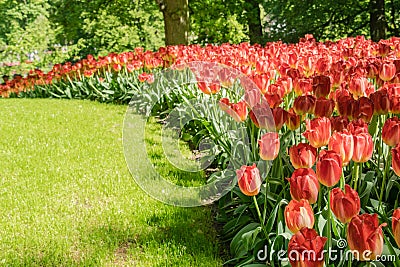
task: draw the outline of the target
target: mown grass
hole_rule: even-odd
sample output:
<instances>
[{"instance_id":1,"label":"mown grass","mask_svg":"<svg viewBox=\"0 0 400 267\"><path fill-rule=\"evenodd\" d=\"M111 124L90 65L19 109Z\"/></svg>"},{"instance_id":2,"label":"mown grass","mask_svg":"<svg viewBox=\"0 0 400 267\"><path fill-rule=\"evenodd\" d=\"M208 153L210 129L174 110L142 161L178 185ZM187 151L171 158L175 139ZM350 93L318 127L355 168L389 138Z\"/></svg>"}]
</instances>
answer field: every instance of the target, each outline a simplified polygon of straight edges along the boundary
<instances>
[{"instance_id":1,"label":"mown grass","mask_svg":"<svg viewBox=\"0 0 400 267\"><path fill-rule=\"evenodd\" d=\"M165 205L149 197L137 186L129 173L124 159L122 145L122 127L126 106L109 105L86 101L68 101L45 99L0 99L0 265L13 266L222 266L222 261L218 256L218 247L210 207L182 208ZM181 174L178 170L170 171L171 166L161 157L157 144L157 130L159 126L152 123L146 141L155 148L149 150L150 156L157 159L153 163L165 171L163 175L176 182ZM195 185L202 183L203 174L195 174L191 179Z\"/></svg>"}]
</instances>

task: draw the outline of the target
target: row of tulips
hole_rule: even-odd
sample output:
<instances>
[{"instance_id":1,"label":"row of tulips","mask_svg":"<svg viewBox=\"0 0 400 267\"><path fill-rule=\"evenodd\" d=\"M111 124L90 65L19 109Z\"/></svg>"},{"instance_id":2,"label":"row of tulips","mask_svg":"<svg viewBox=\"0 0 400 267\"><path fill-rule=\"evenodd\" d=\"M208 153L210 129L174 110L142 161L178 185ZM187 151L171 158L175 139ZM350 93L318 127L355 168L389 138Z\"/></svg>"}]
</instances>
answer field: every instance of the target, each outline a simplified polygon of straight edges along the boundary
<instances>
[{"instance_id":1,"label":"row of tulips","mask_svg":"<svg viewBox=\"0 0 400 267\"><path fill-rule=\"evenodd\" d=\"M318 43L310 34L296 44L268 43L264 46L243 43L238 45L225 44L218 46L210 45L203 47L197 45L165 47L156 52L144 51L139 48L134 51L95 59L92 55L74 64L55 65L51 72L32 71L29 76L12 80L0 86L1 96L37 97L42 96L81 98L93 94L85 92L89 87L100 93L92 99L112 102L127 103L130 96L144 92L142 88L155 82L154 77L165 68L181 69L185 64L198 61L215 63L230 67L233 71L229 72L224 68L214 68L210 65L198 74L197 92L181 89L181 94L187 98L199 97L200 92L211 99L217 99L220 109L237 124L247 129L251 145L249 155L244 157L241 167L235 165L238 188L220 200L221 221L225 223L224 234L231 244L233 263L241 266L261 261L255 257L256 250L265 245L290 251L312 250L318 253L335 246L335 240L347 236L348 249L353 251L356 259L362 261L378 259L384 247L399 256L399 250L391 244L399 244L399 213L398 209L400 162L400 38L393 38L375 43L362 37L342 39L336 42ZM321 266L323 260L290 259L291 266ZM221 142L221 150L227 154L237 150L235 141ZM207 123L207 132L216 132L213 137L223 136L222 124L213 128ZM225 94L238 83L245 89L234 96ZM261 162L271 162L273 168L268 172L263 171ZM326 264L344 265L344 261L331 261L325 257ZM237 79L238 74L251 80L251 84L246 84L246 79ZM372 252L368 257L358 257L366 251ZM272 257L267 263L274 264L276 258ZM393 227L382 227L391 222ZM176 98L164 101L177 102ZM52 92L44 95L38 92Z\"/></svg>"}]
</instances>

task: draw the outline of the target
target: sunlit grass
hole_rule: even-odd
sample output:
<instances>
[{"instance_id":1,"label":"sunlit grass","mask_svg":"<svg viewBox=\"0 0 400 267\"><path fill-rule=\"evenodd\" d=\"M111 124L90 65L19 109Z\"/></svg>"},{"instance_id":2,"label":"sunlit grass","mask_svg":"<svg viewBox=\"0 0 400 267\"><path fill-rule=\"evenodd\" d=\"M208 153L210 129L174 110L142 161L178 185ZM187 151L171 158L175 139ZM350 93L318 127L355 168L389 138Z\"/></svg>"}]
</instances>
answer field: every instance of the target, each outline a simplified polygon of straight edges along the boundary
<instances>
[{"instance_id":1,"label":"sunlit grass","mask_svg":"<svg viewBox=\"0 0 400 267\"><path fill-rule=\"evenodd\" d=\"M66 101L46 99L0 99L0 239L0 264L10 266L219 266L223 263L218 256L218 247L210 208L179 208L165 205L149 197L137 186L129 173L124 159L122 145L122 126L126 106L108 105L85 101ZM179 171L171 171L171 167L163 157L158 157L159 150L156 148L148 152L156 158L155 165L164 170L164 175L176 182L180 175ZM149 128L148 142L158 144L156 131L159 126L153 123ZM204 178L202 174L195 174L185 183L201 184Z\"/></svg>"}]
</instances>

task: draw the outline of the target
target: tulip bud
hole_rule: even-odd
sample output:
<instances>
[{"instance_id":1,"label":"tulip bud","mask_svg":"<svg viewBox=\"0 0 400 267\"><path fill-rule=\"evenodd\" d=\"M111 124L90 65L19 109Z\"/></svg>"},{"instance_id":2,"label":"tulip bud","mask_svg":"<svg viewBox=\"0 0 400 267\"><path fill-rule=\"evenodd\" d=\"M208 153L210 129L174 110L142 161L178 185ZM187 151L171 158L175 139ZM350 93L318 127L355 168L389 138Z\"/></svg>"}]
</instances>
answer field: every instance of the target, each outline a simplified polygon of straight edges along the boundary
<instances>
[{"instance_id":1,"label":"tulip bud","mask_svg":"<svg viewBox=\"0 0 400 267\"><path fill-rule=\"evenodd\" d=\"M392 167L397 176L400 176L400 145L399 143L396 147L391 150L392 158Z\"/></svg>"},{"instance_id":2,"label":"tulip bud","mask_svg":"<svg viewBox=\"0 0 400 267\"><path fill-rule=\"evenodd\" d=\"M290 193L292 198L299 201L302 199L308 200L310 204L316 203L320 186L316 175L313 169L309 168L301 168L295 170L290 178L286 178L290 183Z\"/></svg>"},{"instance_id":3,"label":"tulip bud","mask_svg":"<svg viewBox=\"0 0 400 267\"><path fill-rule=\"evenodd\" d=\"M262 182L259 171L255 163L251 166L243 166L238 170L236 170L236 171L238 182L239 187L242 193L248 196L254 196L258 194L259 193Z\"/></svg>"},{"instance_id":4,"label":"tulip bud","mask_svg":"<svg viewBox=\"0 0 400 267\"><path fill-rule=\"evenodd\" d=\"M312 208L307 200L302 199L299 201L295 200L291 200L285 209L284 213L285 221L286 225L291 232L296 233L300 230L305 227L309 228L313 228L314 224L314 214Z\"/></svg>"},{"instance_id":5,"label":"tulip bud","mask_svg":"<svg viewBox=\"0 0 400 267\"><path fill-rule=\"evenodd\" d=\"M389 81L395 76L396 72L396 66L391 62L387 63L384 63L382 64L380 69L379 76L383 81Z\"/></svg>"},{"instance_id":6,"label":"tulip bud","mask_svg":"<svg viewBox=\"0 0 400 267\"><path fill-rule=\"evenodd\" d=\"M278 133L274 132L269 132L265 134L264 134L258 142L258 143L260 147L260 155L261 159L266 160L274 160L278 155L280 147L280 142Z\"/></svg>"},{"instance_id":7,"label":"tulip bud","mask_svg":"<svg viewBox=\"0 0 400 267\"><path fill-rule=\"evenodd\" d=\"M361 215L357 215L353 217L348 225L347 232L347 238L349 249L352 251L355 258L360 261L367 261L374 260L382 254L383 248L383 236L382 227L387 225L386 223L379 225L378 214L363 214Z\"/></svg>"},{"instance_id":8,"label":"tulip bud","mask_svg":"<svg viewBox=\"0 0 400 267\"><path fill-rule=\"evenodd\" d=\"M308 144L304 143L300 143L300 144L290 147L289 152L290 160L292 164L295 169L304 168L311 168L314 164L316 160L317 153L317 149Z\"/></svg>"},{"instance_id":9,"label":"tulip bud","mask_svg":"<svg viewBox=\"0 0 400 267\"><path fill-rule=\"evenodd\" d=\"M335 188L331 191L330 200L331 209L334 214L341 222L345 224L349 222L355 216L359 214L361 205L359 196L357 192L348 185L346 183L344 193L339 187Z\"/></svg>"},{"instance_id":10,"label":"tulip bud","mask_svg":"<svg viewBox=\"0 0 400 267\"><path fill-rule=\"evenodd\" d=\"M400 208L398 208L393 212L392 223L392 229L395 240L399 248L400 248Z\"/></svg>"},{"instance_id":11,"label":"tulip bud","mask_svg":"<svg viewBox=\"0 0 400 267\"><path fill-rule=\"evenodd\" d=\"M309 114L313 114L314 112L316 99L315 96L311 95L307 95L303 96L299 96L294 100L293 107L294 112L299 115L303 115L309 113Z\"/></svg>"},{"instance_id":12,"label":"tulip bud","mask_svg":"<svg viewBox=\"0 0 400 267\"><path fill-rule=\"evenodd\" d=\"M314 115L317 117L330 117L332 114L335 106L335 102L332 100L330 99L320 98L318 99L317 99L315 104Z\"/></svg>"},{"instance_id":13,"label":"tulip bud","mask_svg":"<svg viewBox=\"0 0 400 267\"><path fill-rule=\"evenodd\" d=\"M318 160L316 166L316 171L317 177L320 183L328 187L336 185L340 179L342 172L342 160L340 155L334 151L330 150L322 150L318 156Z\"/></svg>"},{"instance_id":14,"label":"tulip bud","mask_svg":"<svg viewBox=\"0 0 400 267\"><path fill-rule=\"evenodd\" d=\"M394 146L400 143L400 119L397 117L393 117L386 120L382 129L382 140L389 146Z\"/></svg>"},{"instance_id":15,"label":"tulip bud","mask_svg":"<svg viewBox=\"0 0 400 267\"><path fill-rule=\"evenodd\" d=\"M313 77L313 84L312 86L314 95L318 98L322 97L326 97L328 96L330 92L331 84L330 78L329 76L319 75L321 76L317 76Z\"/></svg>"},{"instance_id":16,"label":"tulip bud","mask_svg":"<svg viewBox=\"0 0 400 267\"><path fill-rule=\"evenodd\" d=\"M310 143L313 147L318 148L327 145L331 134L331 124L329 119L325 117L321 117L323 118L316 118L312 120L306 120L306 130L303 134L303 135Z\"/></svg>"},{"instance_id":17,"label":"tulip bud","mask_svg":"<svg viewBox=\"0 0 400 267\"><path fill-rule=\"evenodd\" d=\"M341 156L343 164L343 166L345 166L349 163L352 158L354 149L354 145L353 136L348 130L344 129L343 131L339 132L334 132L332 135L329 140L328 147L329 150L333 150Z\"/></svg>"},{"instance_id":18,"label":"tulip bud","mask_svg":"<svg viewBox=\"0 0 400 267\"><path fill-rule=\"evenodd\" d=\"M372 137L369 133L365 133L353 134L354 145L354 149L352 159L355 162L361 163L366 162L370 159L371 159L373 151L374 144L373 143Z\"/></svg>"},{"instance_id":19,"label":"tulip bud","mask_svg":"<svg viewBox=\"0 0 400 267\"><path fill-rule=\"evenodd\" d=\"M317 232L313 229L308 228L304 228L291 237L288 246L288 258L290 262L291 266L295 266L320 267L324 267L324 248L327 238L325 237L318 236Z\"/></svg>"}]
</instances>

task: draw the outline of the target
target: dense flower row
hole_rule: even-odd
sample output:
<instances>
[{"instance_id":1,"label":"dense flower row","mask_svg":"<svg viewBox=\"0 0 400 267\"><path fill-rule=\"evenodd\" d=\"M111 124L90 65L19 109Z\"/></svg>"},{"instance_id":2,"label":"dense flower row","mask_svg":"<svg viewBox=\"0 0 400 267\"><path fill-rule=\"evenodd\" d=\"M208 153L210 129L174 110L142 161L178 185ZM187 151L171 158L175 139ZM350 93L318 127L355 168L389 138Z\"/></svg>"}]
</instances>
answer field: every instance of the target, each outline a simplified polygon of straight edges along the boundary
<instances>
[{"instance_id":1,"label":"dense flower row","mask_svg":"<svg viewBox=\"0 0 400 267\"><path fill-rule=\"evenodd\" d=\"M32 71L29 76L12 80L0 86L0 94L4 97L32 90L39 86L56 84L61 81L71 79L78 81L84 77L102 77L104 72L118 72L123 69L136 76L140 82L153 82L152 72L173 66L177 68L182 64L195 61L220 63L234 69L251 79L256 86L247 88L239 101L218 95L224 87L229 87L235 82L223 69L215 74L211 68L202 74L211 79L198 81L198 88L205 94L219 97L219 107L237 122L255 128L260 135L254 148L259 159L249 162L236 170L238 185L243 194L253 198L264 234L263 238L268 245L272 245L266 230L267 200L260 203L257 197L260 193L267 195L267 189L262 193L262 186L269 187L257 165L258 160L279 162L287 154L293 169L286 182L289 186L279 188L289 192L292 199L285 208L284 219L286 226L293 234L287 245L288 251L312 250L319 256L325 246L332 247L332 233L347 236L348 247L359 261L374 260L381 254L384 246L384 235L383 228L389 221L379 224L379 220L392 216L391 238L400 246L400 212L395 203L384 203L386 190L393 191L394 186L387 187L390 177L400 176L400 66L400 38L393 38L375 43L362 37L342 39L336 42L317 43L310 34L296 44L268 43L264 46L243 43L238 45L225 44L218 46L211 45L204 47L195 45L160 48L156 53L140 49L122 54L113 54L95 59L91 56L74 64L55 65L49 73L43 73L39 70ZM360 189L367 183L363 167L377 175L375 199L379 206L361 203ZM324 211L323 203L327 204L326 237L322 237L322 231L317 231L315 215ZM314 260L304 259L291 260L292 266L321 266L324 258L318 257ZM289 140L282 138L292 131L294 137ZM287 150L281 150L283 142L290 143ZM331 212L335 215L338 223L333 226ZM260 211L258 205L264 205L264 215ZM398 177L390 182L396 183Z\"/></svg>"}]
</instances>

